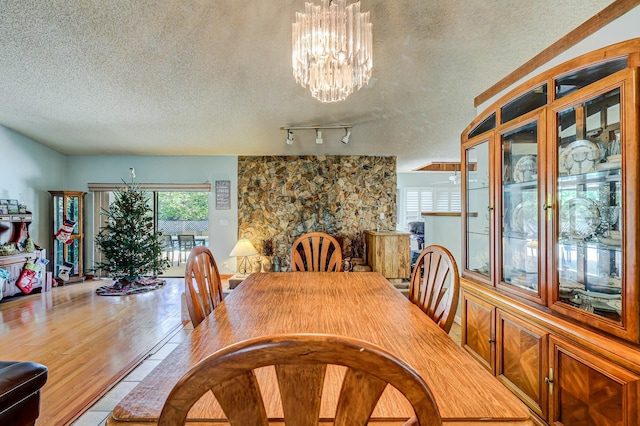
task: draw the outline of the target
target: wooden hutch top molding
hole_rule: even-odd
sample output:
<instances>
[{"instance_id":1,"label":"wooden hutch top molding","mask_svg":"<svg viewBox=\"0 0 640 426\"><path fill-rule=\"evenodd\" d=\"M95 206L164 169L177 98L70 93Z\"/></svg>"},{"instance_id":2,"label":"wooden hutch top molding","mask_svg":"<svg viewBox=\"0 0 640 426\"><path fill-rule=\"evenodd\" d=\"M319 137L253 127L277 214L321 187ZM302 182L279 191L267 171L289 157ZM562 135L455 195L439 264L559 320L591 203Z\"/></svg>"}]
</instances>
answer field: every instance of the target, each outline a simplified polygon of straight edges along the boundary
<instances>
[{"instance_id":1,"label":"wooden hutch top molding","mask_svg":"<svg viewBox=\"0 0 640 426\"><path fill-rule=\"evenodd\" d=\"M628 57L628 67L640 67L640 38L633 39L614 44L574 58L543 72L518 86L504 95L480 113L463 131L463 135L467 135L482 122L491 116L492 112L496 114L496 123L501 122L500 112L500 108L509 101L514 99L547 82L549 87L553 87L554 80L569 72L585 68L617 58ZM554 91L549 90L548 95L547 104L550 104L556 100Z\"/></svg>"}]
</instances>

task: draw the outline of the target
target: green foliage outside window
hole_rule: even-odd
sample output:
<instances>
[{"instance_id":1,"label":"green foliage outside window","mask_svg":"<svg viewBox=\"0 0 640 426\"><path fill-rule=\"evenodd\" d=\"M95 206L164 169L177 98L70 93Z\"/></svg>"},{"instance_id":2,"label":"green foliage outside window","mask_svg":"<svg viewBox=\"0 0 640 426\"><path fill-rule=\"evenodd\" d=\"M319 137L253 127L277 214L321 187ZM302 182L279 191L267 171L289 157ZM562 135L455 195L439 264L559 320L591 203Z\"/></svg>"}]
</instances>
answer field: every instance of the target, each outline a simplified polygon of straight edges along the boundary
<instances>
[{"instance_id":1,"label":"green foliage outside window","mask_svg":"<svg viewBox=\"0 0 640 426\"><path fill-rule=\"evenodd\" d=\"M158 195L158 220L208 220L208 198L209 194L205 192L160 192Z\"/></svg>"}]
</instances>

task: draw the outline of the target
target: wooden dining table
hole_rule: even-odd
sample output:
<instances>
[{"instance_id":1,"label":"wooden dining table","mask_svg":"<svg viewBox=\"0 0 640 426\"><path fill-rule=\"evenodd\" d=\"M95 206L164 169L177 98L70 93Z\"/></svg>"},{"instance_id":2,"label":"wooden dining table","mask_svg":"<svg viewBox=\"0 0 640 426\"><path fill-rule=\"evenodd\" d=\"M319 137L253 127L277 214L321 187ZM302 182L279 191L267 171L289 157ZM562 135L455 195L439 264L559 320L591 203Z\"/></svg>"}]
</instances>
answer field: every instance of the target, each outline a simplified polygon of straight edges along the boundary
<instances>
[{"instance_id":1,"label":"wooden dining table","mask_svg":"<svg viewBox=\"0 0 640 426\"><path fill-rule=\"evenodd\" d=\"M239 341L260 336L283 333L321 333L343 335L371 342L388 350L411 365L423 378L432 392L444 424L462 426L477 425L532 425L529 412L525 405L456 343L422 311L399 292L381 274L373 272L353 273L280 272L251 274L213 312L116 406L107 420L109 426L149 426L157 422L166 398L177 381L194 365L217 350ZM372 416L377 425L397 425L413 415L411 406L395 388L388 387ZM206 421L208 425L226 424L224 414L210 393L199 400L189 413L187 424ZM258 377L264 395L268 416L275 423L282 420L282 410L278 396L275 374L265 368ZM325 387L328 401L322 405L321 417L328 421L332 417L338 390L330 390L333 382L338 383L339 371L328 372Z\"/></svg>"}]
</instances>

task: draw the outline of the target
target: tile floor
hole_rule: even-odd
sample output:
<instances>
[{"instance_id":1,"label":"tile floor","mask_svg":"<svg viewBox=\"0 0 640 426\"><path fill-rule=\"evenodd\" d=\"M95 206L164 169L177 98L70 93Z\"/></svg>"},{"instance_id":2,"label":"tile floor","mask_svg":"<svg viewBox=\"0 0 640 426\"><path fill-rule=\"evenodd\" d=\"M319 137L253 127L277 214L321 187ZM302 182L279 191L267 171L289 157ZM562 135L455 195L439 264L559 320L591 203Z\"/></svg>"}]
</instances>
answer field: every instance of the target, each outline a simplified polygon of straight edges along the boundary
<instances>
[{"instance_id":1,"label":"tile floor","mask_svg":"<svg viewBox=\"0 0 640 426\"><path fill-rule=\"evenodd\" d=\"M156 352L152 353L137 367L95 404L72 424L74 426L104 426L108 416L120 400L127 394L175 348L193 329L190 323L181 329L162 346Z\"/></svg>"},{"instance_id":2,"label":"tile floor","mask_svg":"<svg viewBox=\"0 0 640 426\"><path fill-rule=\"evenodd\" d=\"M179 331L160 348L156 352L151 354L137 367L110 391L72 424L72 426L105 426L107 417L120 400L127 394L152 370L194 329L190 323ZM461 344L460 324L454 323L449 334L456 343Z\"/></svg>"}]
</instances>

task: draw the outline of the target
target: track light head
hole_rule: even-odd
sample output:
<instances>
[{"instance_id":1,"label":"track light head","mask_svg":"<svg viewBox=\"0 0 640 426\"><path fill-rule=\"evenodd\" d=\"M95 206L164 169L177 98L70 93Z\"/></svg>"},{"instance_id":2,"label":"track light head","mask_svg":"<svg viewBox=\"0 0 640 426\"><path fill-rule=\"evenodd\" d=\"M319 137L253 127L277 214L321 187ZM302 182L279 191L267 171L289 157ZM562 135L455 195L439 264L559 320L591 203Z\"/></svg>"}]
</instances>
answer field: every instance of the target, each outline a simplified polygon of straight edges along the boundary
<instances>
[{"instance_id":1,"label":"track light head","mask_svg":"<svg viewBox=\"0 0 640 426\"><path fill-rule=\"evenodd\" d=\"M339 140L344 144L348 144L350 140L351 132L350 130L353 126L345 124L331 125L317 125L313 125L305 126L292 126L280 127L280 130L283 130L287 132L286 145L292 145L294 141L293 131L310 130L314 130L316 133L316 138L315 140L317 145L323 144L324 140L323 139L321 130L328 129L341 129L341 128L345 130L345 135Z\"/></svg>"},{"instance_id":2,"label":"track light head","mask_svg":"<svg viewBox=\"0 0 640 426\"><path fill-rule=\"evenodd\" d=\"M349 128L345 128L345 135L341 140L342 143L344 144L348 144L350 139L351 133L352 132L347 129Z\"/></svg>"}]
</instances>

